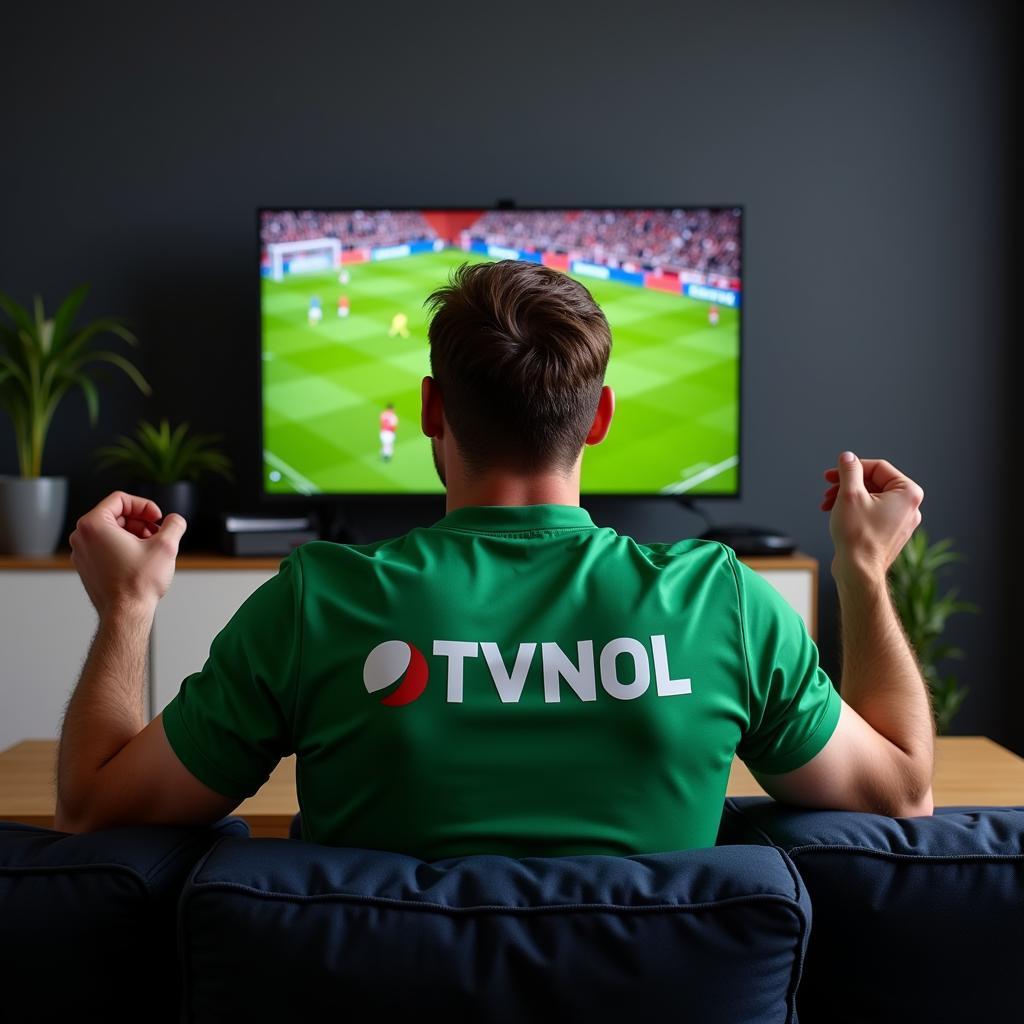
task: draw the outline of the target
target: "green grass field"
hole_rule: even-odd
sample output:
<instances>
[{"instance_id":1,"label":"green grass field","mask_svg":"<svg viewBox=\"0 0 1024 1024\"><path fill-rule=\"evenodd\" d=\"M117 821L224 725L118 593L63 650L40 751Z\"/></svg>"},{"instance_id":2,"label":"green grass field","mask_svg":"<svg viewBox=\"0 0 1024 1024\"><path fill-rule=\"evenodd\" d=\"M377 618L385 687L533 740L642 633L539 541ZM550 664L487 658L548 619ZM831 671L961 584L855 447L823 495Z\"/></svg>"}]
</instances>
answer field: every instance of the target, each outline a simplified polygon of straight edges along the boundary
<instances>
[{"instance_id":1,"label":"green grass field","mask_svg":"<svg viewBox=\"0 0 1024 1024\"><path fill-rule=\"evenodd\" d=\"M265 489L270 493L421 493L441 491L427 440L419 429L420 381L430 371L424 298L461 262L480 259L455 249L348 267L350 282L341 285L337 273L294 274L281 282L263 278L263 374ZM646 493L675 490L691 494L733 492L737 478L738 428L739 313L721 306L718 326L709 325L707 303L625 284L580 277L607 315L614 339L607 380L616 392L617 408L606 442L585 450L582 481L584 492ZM399 420L393 460L384 463L380 455L379 414L392 401ZM409 337L388 336L394 314L407 315ZM323 320L313 327L307 321L309 302L314 294L322 302ZM350 297L349 317L337 317L337 301L340 294Z\"/></svg>"}]
</instances>

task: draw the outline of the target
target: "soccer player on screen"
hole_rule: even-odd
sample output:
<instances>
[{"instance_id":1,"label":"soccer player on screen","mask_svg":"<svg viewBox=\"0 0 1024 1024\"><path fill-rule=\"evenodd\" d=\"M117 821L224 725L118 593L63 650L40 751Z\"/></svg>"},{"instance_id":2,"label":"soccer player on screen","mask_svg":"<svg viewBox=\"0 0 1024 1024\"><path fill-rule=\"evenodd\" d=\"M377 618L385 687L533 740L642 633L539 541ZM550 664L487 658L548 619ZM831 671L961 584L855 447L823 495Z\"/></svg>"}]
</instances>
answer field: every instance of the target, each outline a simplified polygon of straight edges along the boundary
<instances>
[{"instance_id":1,"label":"soccer player on screen","mask_svg":"<svg viewBox=\"0 0 1024 1024\"><path fill-rule=\"evenodd\" d=\"M385 409L381 412L379 421L380 429L379 435L381 444L381 457L383 461L390 462L393 456L396 433L399 420L395 412L393 403L388 403Z\"/></svg>"},{"instance_id":2,"label":"soccer player on screen","mask_svg":"<svg viewBox=\"0 0 1024 1024\"><path fill-rule=\"evenodd\" d=\"M338 297L337 306L337 316L343 318L349 316L350 310L350 303L347 295L342 295Z\"/></svg>"},{"instance_id":3,"label":"soccer player on screen","mask_svg":"<svg viewBox=\"0 0 1024 1024\"><path fill-rule=\"evenodd\" d=\"M708 312L708 318L710 326L717 326L719 322L719 311L717 305L711 305Z\"/></svg>"},{"instance_id":4,"label":"soccer player on screen","mask_svg":"<svg viewBox=\"0 0 1024 1024\"><path fill-rule=\"evenodd\" d=\"M389 337L393 337L397 334L404 338L409 338L408 322L408 318L406 314L399 312L393 316L389 333Z\"/></svg>"},{"instance_id":5,"label":"soccer player on screen","mask_svg":"<svg viewBox=\"0 0 1024 1024\"><path fill-rule=\"evenodd\" d=\"M317 296L310 297L307 317L310 326L314 326L320 323L322 319L322 310L320 298Z\"/></svg>"}]
</instances>

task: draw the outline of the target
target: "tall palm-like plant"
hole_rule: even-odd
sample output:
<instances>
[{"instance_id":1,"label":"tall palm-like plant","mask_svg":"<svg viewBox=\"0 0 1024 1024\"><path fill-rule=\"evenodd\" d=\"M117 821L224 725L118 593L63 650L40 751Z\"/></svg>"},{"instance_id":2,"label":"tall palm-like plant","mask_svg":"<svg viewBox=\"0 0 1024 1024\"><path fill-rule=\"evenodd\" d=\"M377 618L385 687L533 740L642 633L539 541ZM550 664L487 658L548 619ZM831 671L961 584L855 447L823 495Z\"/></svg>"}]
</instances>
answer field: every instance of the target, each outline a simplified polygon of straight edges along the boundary
<instances>
[{"instance_id":1,"label":"tall palm-like plant","mask_svg":"<svg viewBox=\"0 0 1024 1024\"><path fill-rule=\"evenodd\" d=\"M968 687L959 685L956 675L942 673L941 663L948 659L957 660L963 657L962 650L943 639L948 619L958 613L979 611L976 605L958 599L958 589L941 590L938 577L946 567L964 559L953 548L953 540L946 539L930 544L926 531L919 529L911 536L890 569L889 584L896 608L930 690L935 712L937 731L941 734L948 732L953 719L967 695Z\"/></svg>"},{"instance_id":2,"label":"tall palm-like plant","mask_svg":"<svg viewBox=\"0 0 1024 1024\"><path fill-rule=\"evenodd\" d=\"M75 329L73 322L88 291L88 286L83 285L72 292L60 305L52 318L46 317L41 299L37 294L31 311L0 291L0 306L10 323L0 322L0 406L7 411L13 421L20 474L27 478L40 477L47 432L60 401L73 388L80 389L86 401L90 423L95 426L99 410L99 397L93 377L97 364L110 364L125 373L145 395L151 393L147 381L131 361L116 351L92 348L92 341L102 334L112 334L133 346L138 344L135 335L116 317L102 317Z\"/></svg>"}]
</instances>

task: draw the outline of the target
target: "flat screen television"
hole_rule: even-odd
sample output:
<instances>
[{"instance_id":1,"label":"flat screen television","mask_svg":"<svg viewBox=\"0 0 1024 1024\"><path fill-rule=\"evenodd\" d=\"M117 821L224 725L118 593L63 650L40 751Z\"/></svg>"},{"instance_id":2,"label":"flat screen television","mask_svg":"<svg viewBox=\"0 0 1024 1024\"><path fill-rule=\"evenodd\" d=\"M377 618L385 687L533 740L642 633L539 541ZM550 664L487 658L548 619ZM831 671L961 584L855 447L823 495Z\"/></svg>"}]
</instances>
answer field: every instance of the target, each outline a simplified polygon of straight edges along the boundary
<instances>
[{"instance_id":1,"label":"flat screen television","mask_svg":"<svg viewBox=\"0 0 1024 1024\"><path fill-rule=\"evenodd\" d=\"M425 298L459 263L513 258L550 265L583 282L608 316L613 341L606 381L616 392L616 413L607 440L585 450L581 479L583 494L735 497L739 495L742 284L742 210L736 207L590 209L262 209L257 213L260 245L262 475L264 496L332 496L426 494L441 492L428 444L419 427L420 381L430 371Z\"/></svg>"}]
</instances>

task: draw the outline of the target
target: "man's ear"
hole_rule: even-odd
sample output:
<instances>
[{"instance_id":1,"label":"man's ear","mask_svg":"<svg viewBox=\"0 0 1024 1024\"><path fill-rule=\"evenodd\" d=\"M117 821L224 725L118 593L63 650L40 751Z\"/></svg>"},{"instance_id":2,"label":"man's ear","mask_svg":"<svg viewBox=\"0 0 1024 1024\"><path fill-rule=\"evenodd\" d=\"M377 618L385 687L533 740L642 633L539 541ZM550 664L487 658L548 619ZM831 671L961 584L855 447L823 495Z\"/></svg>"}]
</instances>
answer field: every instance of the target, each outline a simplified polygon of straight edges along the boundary
<instances>
[{"instance_id":1,"label":"man's ear","mask_svg":"<svg viewBox=\"0 0 1024 1024\"><path fill-rule=\"evenodd\" d=\"M421 424L422 432L428 437L442 438L444 431L444 411L440 391L436 381L430 376L425 376L421 384Z\"/></svg>"},{"instance_id":2,"label":"man's ear","mask_svg":"<svg viewBox=\"0 0 1024 1024\"><path fill-rule=\"evenodd\" d=\"M608 386L603 386L594 419L589 432L585 440L586 445L595 445L604 440L610 427L614 412L615 398L613 390Z\"/></svg>"}]
</instances>

